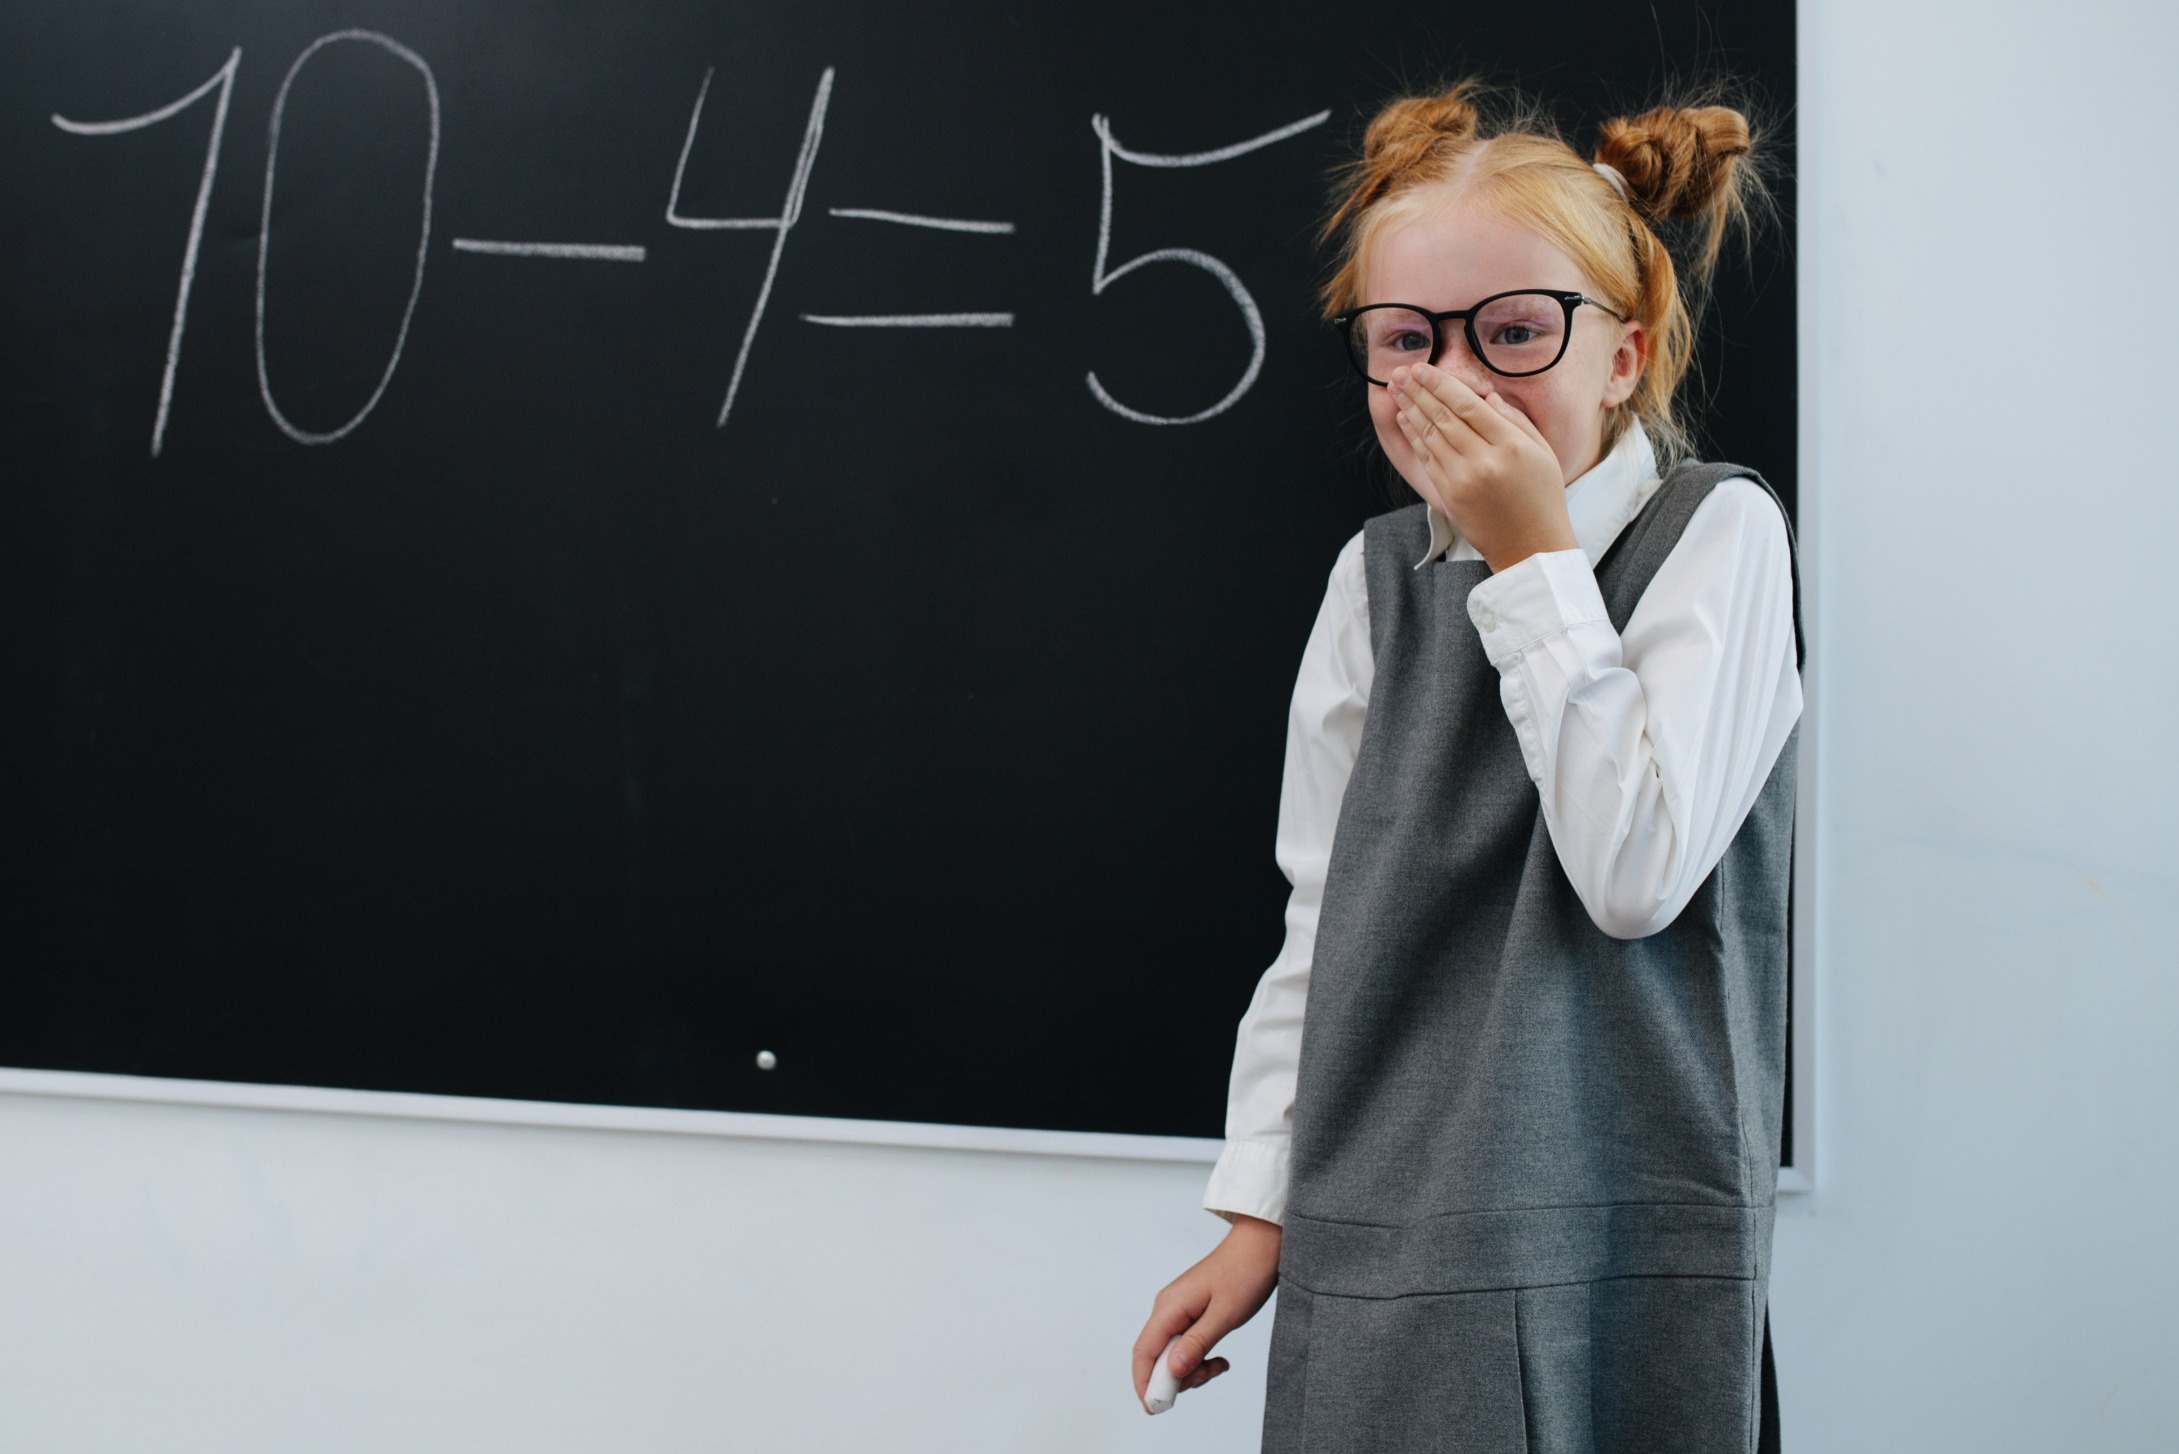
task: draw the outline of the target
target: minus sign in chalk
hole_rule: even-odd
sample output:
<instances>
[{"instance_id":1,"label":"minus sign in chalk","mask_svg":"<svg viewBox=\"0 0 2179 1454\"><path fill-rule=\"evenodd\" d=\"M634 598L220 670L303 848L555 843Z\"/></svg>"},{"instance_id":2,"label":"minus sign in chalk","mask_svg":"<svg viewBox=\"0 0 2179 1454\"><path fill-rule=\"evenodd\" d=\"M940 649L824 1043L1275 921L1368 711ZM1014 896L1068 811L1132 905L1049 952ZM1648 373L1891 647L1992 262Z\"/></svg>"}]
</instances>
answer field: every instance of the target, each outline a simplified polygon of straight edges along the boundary
<instances>
[{"instance_id":1,"label":"minus sign in chalk","mask_svg":"<svg viewBox=\"0 0 2179 1454\"><path fill-rule=\"evenodd\" d=\"M641 263L647 259L647 248L641 245L504 241L456 237L451 246L457 251L496 256L514 256Z\"/></svg>"}]
</instances>

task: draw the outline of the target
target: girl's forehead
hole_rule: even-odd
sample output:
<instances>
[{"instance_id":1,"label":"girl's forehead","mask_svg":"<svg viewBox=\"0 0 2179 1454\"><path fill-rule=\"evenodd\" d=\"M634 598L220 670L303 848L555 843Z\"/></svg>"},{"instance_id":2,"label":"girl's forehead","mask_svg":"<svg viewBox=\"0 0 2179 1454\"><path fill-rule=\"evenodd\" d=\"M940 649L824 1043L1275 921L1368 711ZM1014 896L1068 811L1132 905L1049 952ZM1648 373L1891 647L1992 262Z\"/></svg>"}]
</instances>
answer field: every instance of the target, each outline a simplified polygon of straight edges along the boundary
<instances>
[{"instance_id":1,"label":"girl's forehead","mask_svg":"<svg viewBox=\"0 0 2179 1454\"><path fill-rule=\"evenodd\" d=\"M1405 215L1388 220L1371 241L1363 271L1363 303L1404 301L1437 310L1463 307L1489 294L1523 288L1586 290L1589 285L1569 256L1546 236L1489 208L1457 196L1426 204Z\"/></svg>"}]
</instances>

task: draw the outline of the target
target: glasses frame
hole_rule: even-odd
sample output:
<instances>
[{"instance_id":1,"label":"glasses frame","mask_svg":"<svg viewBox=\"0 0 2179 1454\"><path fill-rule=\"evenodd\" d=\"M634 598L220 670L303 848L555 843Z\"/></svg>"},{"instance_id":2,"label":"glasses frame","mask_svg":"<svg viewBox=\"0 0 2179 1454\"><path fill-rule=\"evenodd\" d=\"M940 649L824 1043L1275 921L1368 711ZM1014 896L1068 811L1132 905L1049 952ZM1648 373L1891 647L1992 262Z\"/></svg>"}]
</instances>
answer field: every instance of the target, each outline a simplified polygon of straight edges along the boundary
<instances>
[{"instance_id":1,"label":"glasses frame","mask_svg":"<svg viewBox=\"0 0 2179 1454\"><path fill-rule=\"evenodd\" d=\"M1466 309L1435 312L1413 305L1395 302L1367 305L1335 315L1329 322L1339 331L1343 350L1353 370L1371 384L1386 388L1388 381L1372 378L1363 359L1357 356L1351 331L1354 322L1368 312L1396 308L1427 319L1431 324L1433 345L1427 362L1435 366L1447 347L1444 323L1459 319L1472 355L1488 370L1505 378L1533 377L1557 366L1570 346L1575 308L1591 305L1624 324L1627 318L1608 306L1579 292L1539 288L1518 288L1490 295ZM1560 350L1549 362L1536 369L1511 371L1492 365L1476 333L1474 319L1486 307L1505 298L1526 295L1550 297L1561 305L1564 315Z\"/></svg>"}]
</instances>

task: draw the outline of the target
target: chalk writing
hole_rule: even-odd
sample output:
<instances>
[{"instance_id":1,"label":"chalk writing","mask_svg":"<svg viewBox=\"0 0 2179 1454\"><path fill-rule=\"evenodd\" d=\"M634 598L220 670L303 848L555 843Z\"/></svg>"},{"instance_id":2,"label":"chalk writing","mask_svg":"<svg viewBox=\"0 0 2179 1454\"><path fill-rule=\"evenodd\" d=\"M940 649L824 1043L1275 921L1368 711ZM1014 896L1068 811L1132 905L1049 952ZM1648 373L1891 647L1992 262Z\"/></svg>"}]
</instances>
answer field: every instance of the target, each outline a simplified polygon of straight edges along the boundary
<instances>
[{"instance_id":1,"label":"chalk writing","mask_svg":"<svg viewBox=\"0 0 2179 1454\"><path fill-rule=\"evenodd\" d=\"M435 186L441 142L441 100L437 78L423 56L389 36L370 30L344 28L312 40L291 62L271 105L257 243L254 344L259 396L272 423L297 444L332 445L357 429L378 406L396 375L422 292L433 227ZM413 69L421 80L430 130L421 169L421 214L412 276L398 331L368 398L338 427L319 431L298 425L278 403L267 351L268 280L273 267L272 227L284 121L290 97L313 57L342 43L375 46ZM1326 110L1231 145L1189 153L1151 153L1123 146L1106 115L1090 119L1099 150L1101 199L1090 286L1094 298L1128 275L1154 264L1173 263L1200 269L1218 282L1232 301L1250 340L1250 357L1239 378L1206 408L1170 416L1139 409L1115 398L1092 368L1083 376L1096 404L1131 422L1160 426L1199 424L1227 412L1247 394L1262 373L1267 347L1263 317L1253 295L1233 268L1208 252L1180 247L1156 248L1114 265L1110 257L1115 195L1115 161L1149 168L1194 168L1226 162L1299 135L1330 119ZM769 232L772 243L728 375L714 426L726 426L747 376L757 338L777 286L789 238L802 220L824 134L837 71L829 66L819 75L779 209L770 215L708 216L684 211L683 193L717 71L706 68L690 109L667 189L663 221L669 228L698 232ZM176 100L136 116L88 123L53 114L51 124L75 136L109 136L155 126L214 96L213 116L184 250L151 436L150 453L158 458L166 443L193 285L242 49L238 46L210 77ZM1011 307L923 312L797 312L804 324L835 329L1013 329L1019 313ZM641 264L650 256L649 244L505 239L456 236L450 250L470 256ZM844 221L998 238L1016 236L1014 221L944 216L889 208L832 205L824 215Z\"/></svg>"},{"instance_id":2,"label":"chalk writing","mask_svg":"<svg viewBox=\"0 0 2179 1454\"><path fill-rule=\"evenodd\" d=\"M628 262L644 262L648 250L642 245L631 245L501 241L457 237L450 241L455 251L486 255Z\"/></svg>"},{"instance_id":3,"label":"chalk writing","mask_svg":"<svg viewBox=\"0 0 2179 1454\"><path fill-rule=\"evenodd\" d=\"M1093 116L1091 125L1101 144L1102 196L1098 239L1092 276L1092 294L1100 297L1112 283L1139 269L1160 262L1180 263L1204 269L1224 286L1241 313L1251 341L1251 357L1240 379L1216 402L1195 413L1179 416L1155 415L1123 404L1108 392L1093 369L1085 377L1090 392L1105 408L1134 422L1152 425L1184 425L1202 422L1222 414L1245 396L1260 374L1266 353L1266 335L1261 313L1252 295L1228 264L1208 254L1188 248L1161 248L1143 254L1107 271L1113 207L1113 162L1116 157L1141 166L1167 168L1199 167L1229 160L1300 134L1328 120L1330 111L1321 112L1254 138L1213 150L1189 154L1165 155L1136 152L1123 147L1114 136L1108 117Z\"/></svg>"},{"instance_id":4,"label":"chalk writing","mask_svg":"<svg viewBox=\"0 0 2179 1454\"><path fill-rule=\"evenodd\" d=\"M351 29L320 36L298 55L281 83L271 113L259 238L255 338L257 370L262 400L275 425L298 443L313 445L332 444L352 432L377 407L397 369L422 286L431 230L433 192L440 140L440 99L433 71L418 53L377 32ZM375 388L360 408L344 423L330 431L311 431L294 424L278 406L271 383L265 341L271 224L282 123L291 90L306 64L324 48L339 43L360 43L378 46L416 69L423 78L429 113L429 137L422 182L422 218L411 287L394 344Z\"/></svg>"},{"instance_id":5,"label":"chalk writing","mask_svg":"<svg viewBox=\"0 0 2179 1454\"><path fill-rule=\"evenodd\" d=\"M217 170L217 163L234 82L243 51L237 46L212 77L174 102L142 115L107 122L77 122L55 113L50 118L54 126L77 135L96 136L120 134L151 126L177 115L216 89L218 97L185 248L150 446L150 454L156 458L162 451L186 326L188 304L198 262L200 243Z\"/></svg>"},{"instance_id":6,"label":"chalk writing","mask_svg":"<svg viewBox=\"0 0 2179 1454\"><path fill-rule=\"evenodd\" d=\"M1012 327L1015 315L1004 312L972 312L968 313L864 315L858 316L802 314L802 320L814 324L837 327Z\"/></svg>"},{"instance_id":7,"label":"chalk writing","mask_svg":"<svg viewBox=\"0 0 2179 1454\"><path fill-rule=\"evenodd\" d=\"M1007 221L987 221L930 217L878 209L833 207L828 209L829 215L842 218L869 220L938 230L991 235L1009 235L1015 232L1015 224Z\"/></svg>"},{"instance_id":8,"label":"chalk writing","mask_svg":"<svg viewBox=\"0 0 2179 1454\"><path fill-rule=\"evenodd\" d=\"M822 140L824 121L836 71L829 67L821 74L782 210L777 218L749 219L688 218L679 214L679 197L688 158L695 141L705 99L714 74L707 69L695 103L669 195L666 221L678 227L700 229L774 229L774 242L716 423L722 429L729 419L773 287L788 238L799 220L809 181Z\"/></svg>"}]
</instances>

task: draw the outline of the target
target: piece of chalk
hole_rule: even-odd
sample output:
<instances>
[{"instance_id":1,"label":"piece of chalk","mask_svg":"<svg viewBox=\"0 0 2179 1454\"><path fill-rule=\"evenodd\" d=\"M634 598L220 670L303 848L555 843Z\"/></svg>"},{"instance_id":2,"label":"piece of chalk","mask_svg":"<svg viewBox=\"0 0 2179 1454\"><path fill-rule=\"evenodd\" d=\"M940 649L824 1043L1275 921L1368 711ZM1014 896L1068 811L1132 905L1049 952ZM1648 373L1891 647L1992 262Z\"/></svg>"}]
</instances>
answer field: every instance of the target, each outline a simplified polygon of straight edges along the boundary
<instances>
[{"instance_id":1,"label":"piece of chalk","mask_svg":"<svg viewBox=\"0 0 2179 1454\"><path fill-rule=\"evenodd\" d=\"M1180 1390L1178 1378L1171 1372L1169 1365L1170 1355L1180 1340L1176 1335L1159 1355L1148 1383L1144 1401L1147 1411L1154 1416L1172 1407Z\"/></svg>"}]
</instances>

